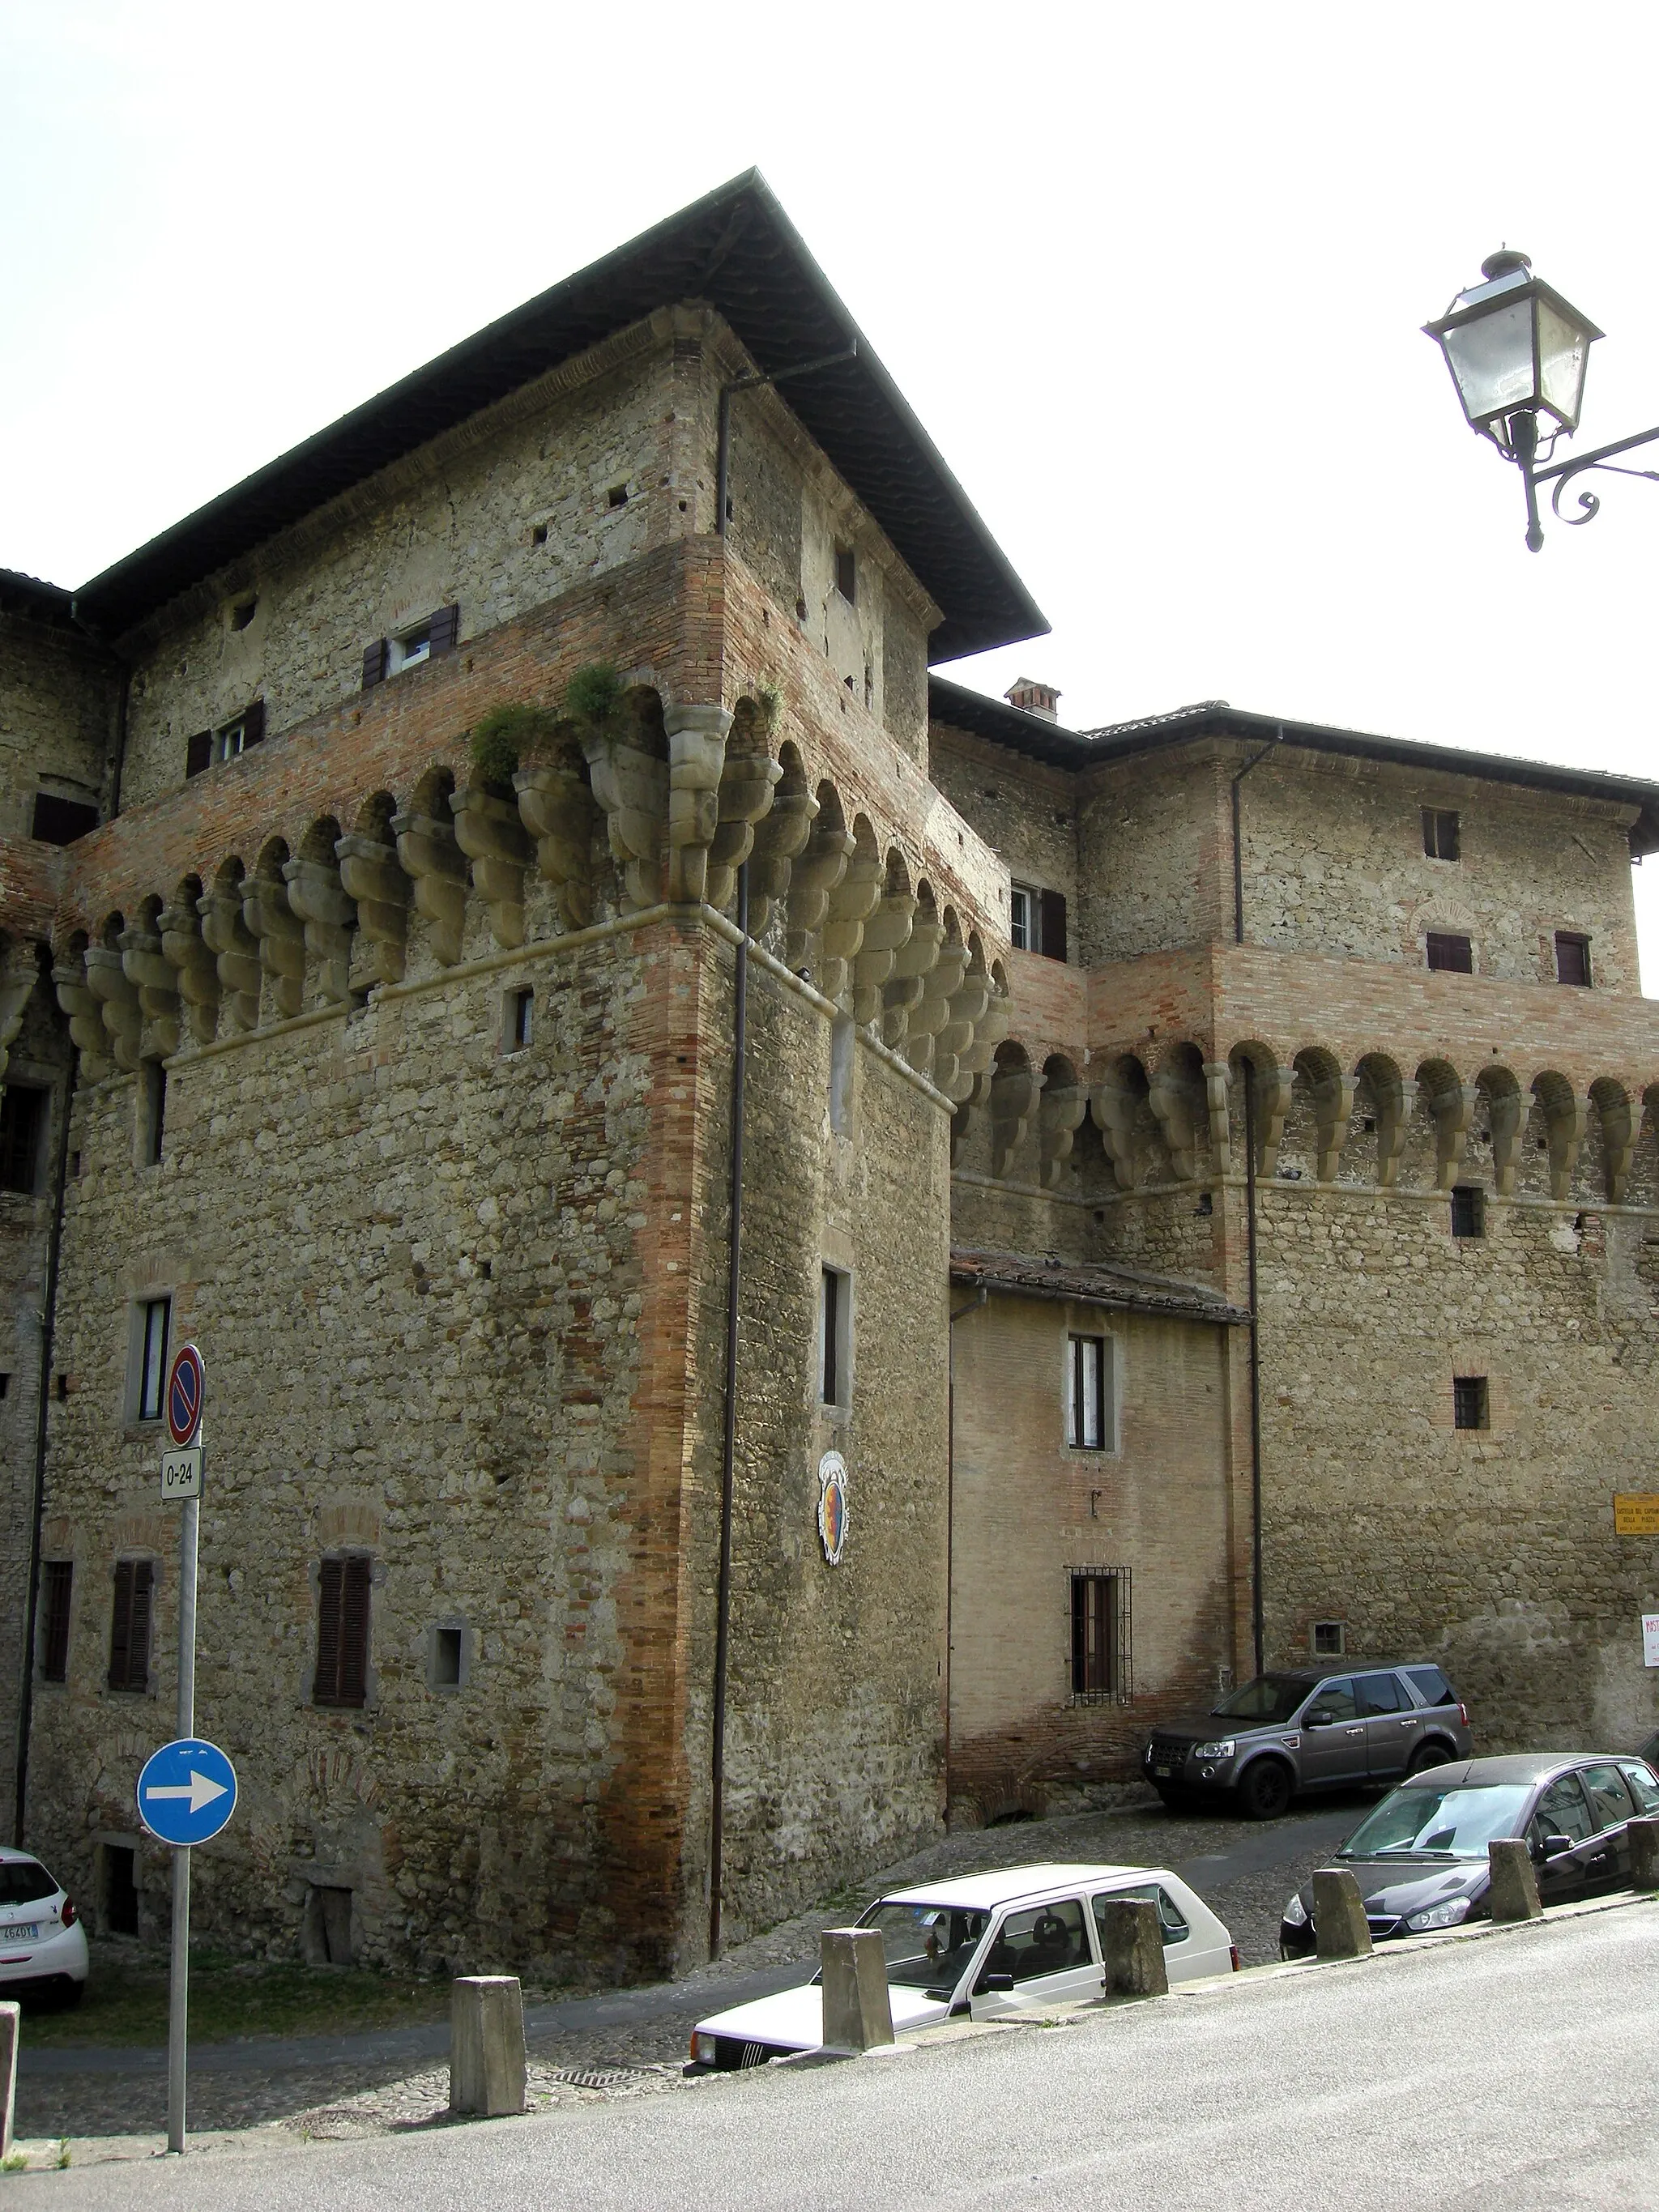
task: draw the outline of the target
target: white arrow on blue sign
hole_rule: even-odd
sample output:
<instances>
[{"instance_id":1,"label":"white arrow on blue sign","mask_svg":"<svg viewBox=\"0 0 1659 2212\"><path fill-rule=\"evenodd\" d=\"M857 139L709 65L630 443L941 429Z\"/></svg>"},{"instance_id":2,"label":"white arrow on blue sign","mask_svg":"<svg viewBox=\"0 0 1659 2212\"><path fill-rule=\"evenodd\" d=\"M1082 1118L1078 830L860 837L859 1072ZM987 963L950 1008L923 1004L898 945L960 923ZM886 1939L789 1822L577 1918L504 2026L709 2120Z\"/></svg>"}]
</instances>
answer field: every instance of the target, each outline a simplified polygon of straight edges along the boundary
<instances>
[{"instance_id":1,"label":"white arrow on blue sign","mask_svg":"<svg viewBox=\"0 0 1659 2212\"><path fill-rule=\"evenodd\" d=\"M137 1785L137 1808L143 1825L161 1841L180 1847L208 1842L228 1823L235 1807L238 1783L230 1760L217 1747L199 1739L178 1739L154 1753L142 1771Z\"/></svg>"}]
</instances>

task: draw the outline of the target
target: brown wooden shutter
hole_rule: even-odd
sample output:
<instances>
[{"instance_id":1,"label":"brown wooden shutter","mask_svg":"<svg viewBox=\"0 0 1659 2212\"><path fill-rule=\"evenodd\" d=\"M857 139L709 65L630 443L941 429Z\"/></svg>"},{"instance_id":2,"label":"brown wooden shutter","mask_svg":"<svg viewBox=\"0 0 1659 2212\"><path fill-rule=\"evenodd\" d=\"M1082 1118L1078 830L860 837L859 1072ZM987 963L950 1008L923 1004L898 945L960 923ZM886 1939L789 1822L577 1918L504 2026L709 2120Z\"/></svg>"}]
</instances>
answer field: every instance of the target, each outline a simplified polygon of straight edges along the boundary
<instances>
[{"instance_id":1,"label":"brown wooden shutter","mask_svg":"<svg viewBox=\"0 0 1659 2212\"><path fill-rule=\"evenodd\" d=\"M362 689L367 690L382 682L387 673L388 647L386 638L380 638L364 651L362 666Z\"/></svg>"},{"instance_id":2,"label":"brown wooden shutter","mask_svg":"<svg viewBox=\"0 0 1659 2212\"><path fill-rule=\"evenodd\" d=\"M115 1568L108 1677L108 1686L112 1689L127 1688L130 1661L134 1562L118 1561Z\"/></svg>"},{"instance_id":3,"label":"brown wooden shutter","mask_svg":"<svg viewBox=\"0 0 1659 2212\"><path fill-rule=\"evenodd\" d=\"M43 1570L45 1622L42 1645L42 1675L48 1681L63 1682L66 1678L73 1567L70 1561L47 1561Z\"/></svg>"},{"instance_id":4,"label":"brown wooden shutter","mask_svg":"<svg viewBox=\"0 0 1659 2212\"><path fill-rule=\"evenodd\" d=\"M341 1613L339 1678L339 1704L361 1708L366 1698L370 1606L371 1561L359 1555L345 1559Z\"/></svg>"},{"instance_id":5,"label":"brown wooden shutter","mask_svg":"<svg viewBox=\"0 0 1659 2212\"><path fill-rule=\"evenodd\" d=\"M345 1562L338 1559L325 1559L320 1563L317 1660L313 1687L313 1703L319 1705L337 1703L339 1680L341 1592Z\"/></svg>"},{"instance_id":6,"label":"brown wooden shutter","mask_svg":"<svg viewBox=\"0 0 1659 2212\"><path fill-rule=\"evenodd\" d=\"M433 617L429 628L429 657L434 658L454 651L458 643L460 611L459 605L444 606Z\"/></svg>"},{"instance_id":7,"label":"brown wooden shutter","mask_svg":"<svg viewBox=\"0 0 1659 2212\"><path fill-rule=\"evenodd\" d=\"M141 1691L148 1686L154 1571L152 1563L144 1559L133 1565L131 1618L129 1657L129 1687Z\"/></svg>"},{"instance_id":8,"label":"brown wooden shutter","mask_svg":"<svg viewBox=\"0 0 1659 2212\"><path fill-rule=\"evenodd\" d=\"M186 778L191 777L205 770L211 763L212 732L205 730L188 736L186 748Z\"/></svg>"},{"instance_id":9,"label":"brown wooden shutter","mask_svg":"<svg viewBox=\"0 0 1659 2212\"><path fill-rule=\"evenodd\" d=\"M252 701L246 709L243 717L243 743L245 748L262 743L265 736L265 702L261 696Z\"/></svg>"},{"instance_id":10,"label":"brown wooden shutter","mask_svg":"<svg viewBox=\"0 0 1659 2212\"><path fill-rule=\"evenodd\" d=\"M1067 956L1066 902L1063 895L1050 890L1041 891L1040 949L1043 956L1064 962Z\"/></svg>"}]
</instances>

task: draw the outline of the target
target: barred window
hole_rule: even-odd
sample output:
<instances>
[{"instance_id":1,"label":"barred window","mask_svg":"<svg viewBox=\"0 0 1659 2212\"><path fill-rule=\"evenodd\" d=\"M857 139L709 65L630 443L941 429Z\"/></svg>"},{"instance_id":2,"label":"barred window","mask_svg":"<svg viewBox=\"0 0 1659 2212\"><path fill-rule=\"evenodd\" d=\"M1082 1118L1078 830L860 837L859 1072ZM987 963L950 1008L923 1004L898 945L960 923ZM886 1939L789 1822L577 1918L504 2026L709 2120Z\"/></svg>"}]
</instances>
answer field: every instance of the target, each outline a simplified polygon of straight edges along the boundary
<instances>
[{"instance_id":1,"label":"barred window","mask_svg":"<svg viewBox=\"0 0 1659 2212\"><path fill-rule=\"evenodd\" d=\"M372 1561L362 1553L325 1559L320 1564L317 1658L312 1701L318 1705L360 1708L366 1703Z\"/></svg>"},{"instance_id":2,"label":"barred window","mask_svg":"<svg viewBox=\"0 0 1659 2212\"><path fill-rule=\"evenodd\" d=\"M1127 1569L1086 1568L1071 1571L1071 1684L1073 1698L1088 1703L1126 1699L1130 1695L1130 1571Z\"/></svg>"},{"instance_id":3,"label":"barred window","mask_svg":"<svg viewBox=\"0 0 1659 2212\"><path fill-rule=\"evenodd\" d=\"M1486 1430L1489 1425L1487 1377L1484 1376L1458 1376L1454 1378L1454 1426L1461 1430Z\"/></svg>"}]
</instances>

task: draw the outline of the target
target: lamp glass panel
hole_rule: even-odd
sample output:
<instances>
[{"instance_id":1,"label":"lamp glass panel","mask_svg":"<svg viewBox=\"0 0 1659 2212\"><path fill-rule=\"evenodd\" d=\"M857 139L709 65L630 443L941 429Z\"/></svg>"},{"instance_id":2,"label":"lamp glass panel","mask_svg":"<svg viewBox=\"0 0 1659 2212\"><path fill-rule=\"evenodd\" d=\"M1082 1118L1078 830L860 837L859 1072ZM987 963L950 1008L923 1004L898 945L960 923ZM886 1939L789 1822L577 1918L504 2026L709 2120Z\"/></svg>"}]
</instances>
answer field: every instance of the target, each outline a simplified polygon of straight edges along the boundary
<instances>
[{"instance_id":1,"label":"lamp glass panel","mask_svg":"<svg viewBox=\"0 0 1659 2212\"><path fill-rule=\"evenodd\" d=\"M1442 342L1468 417L1475 424L1534 404L1532 332L1532 301L1523 301L1499 307L1443 333Z\"/></svg>"},{"instance_id":2,"label":"lamp glass panel","mask_svg":"<svg viewBox=\"0 0 1659 2212\"><path fill-rule=\"evenodd\" d=\"M1586 328L1562 316L1544 300L1538 302L1540 399L1570 430L1576 428L1581 407L1589 337Z\"/></svg>"}]
</instances>

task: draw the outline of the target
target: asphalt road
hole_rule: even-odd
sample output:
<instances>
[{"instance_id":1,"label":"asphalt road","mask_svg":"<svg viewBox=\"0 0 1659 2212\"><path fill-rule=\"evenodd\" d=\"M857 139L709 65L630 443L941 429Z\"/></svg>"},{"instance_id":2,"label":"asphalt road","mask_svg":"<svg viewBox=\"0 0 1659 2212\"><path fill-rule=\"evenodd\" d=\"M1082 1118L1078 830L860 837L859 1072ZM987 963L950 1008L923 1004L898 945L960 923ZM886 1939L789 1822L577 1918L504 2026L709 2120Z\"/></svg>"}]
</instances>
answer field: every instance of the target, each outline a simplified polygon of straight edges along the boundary
<instances>
[{"instance_id":1,"label":"asphalt road","mask_svg":"<svg viewBox=\"0 0 1659 2212\"><path fill-rule=\"evenodd\" d=\"M1525 2212L1659 2203L1659 2117L1650 2067L1659 1963L1659 1900L1358 1962L1231 1982L1211 1991L878 2058L713 2079L689 2093L619 2106L264 2155L201 2157L15 2178L19 2200L97 2210L203 2203L219 2211L452 2212L452 2208L674 2208L674 2212L833 2212L994 2204L1005 2212L1103 2212L1103 2208L1170 2207L1170 2212L1453 2211L1490 2206Z\"/></svg>"}]
</instances>

